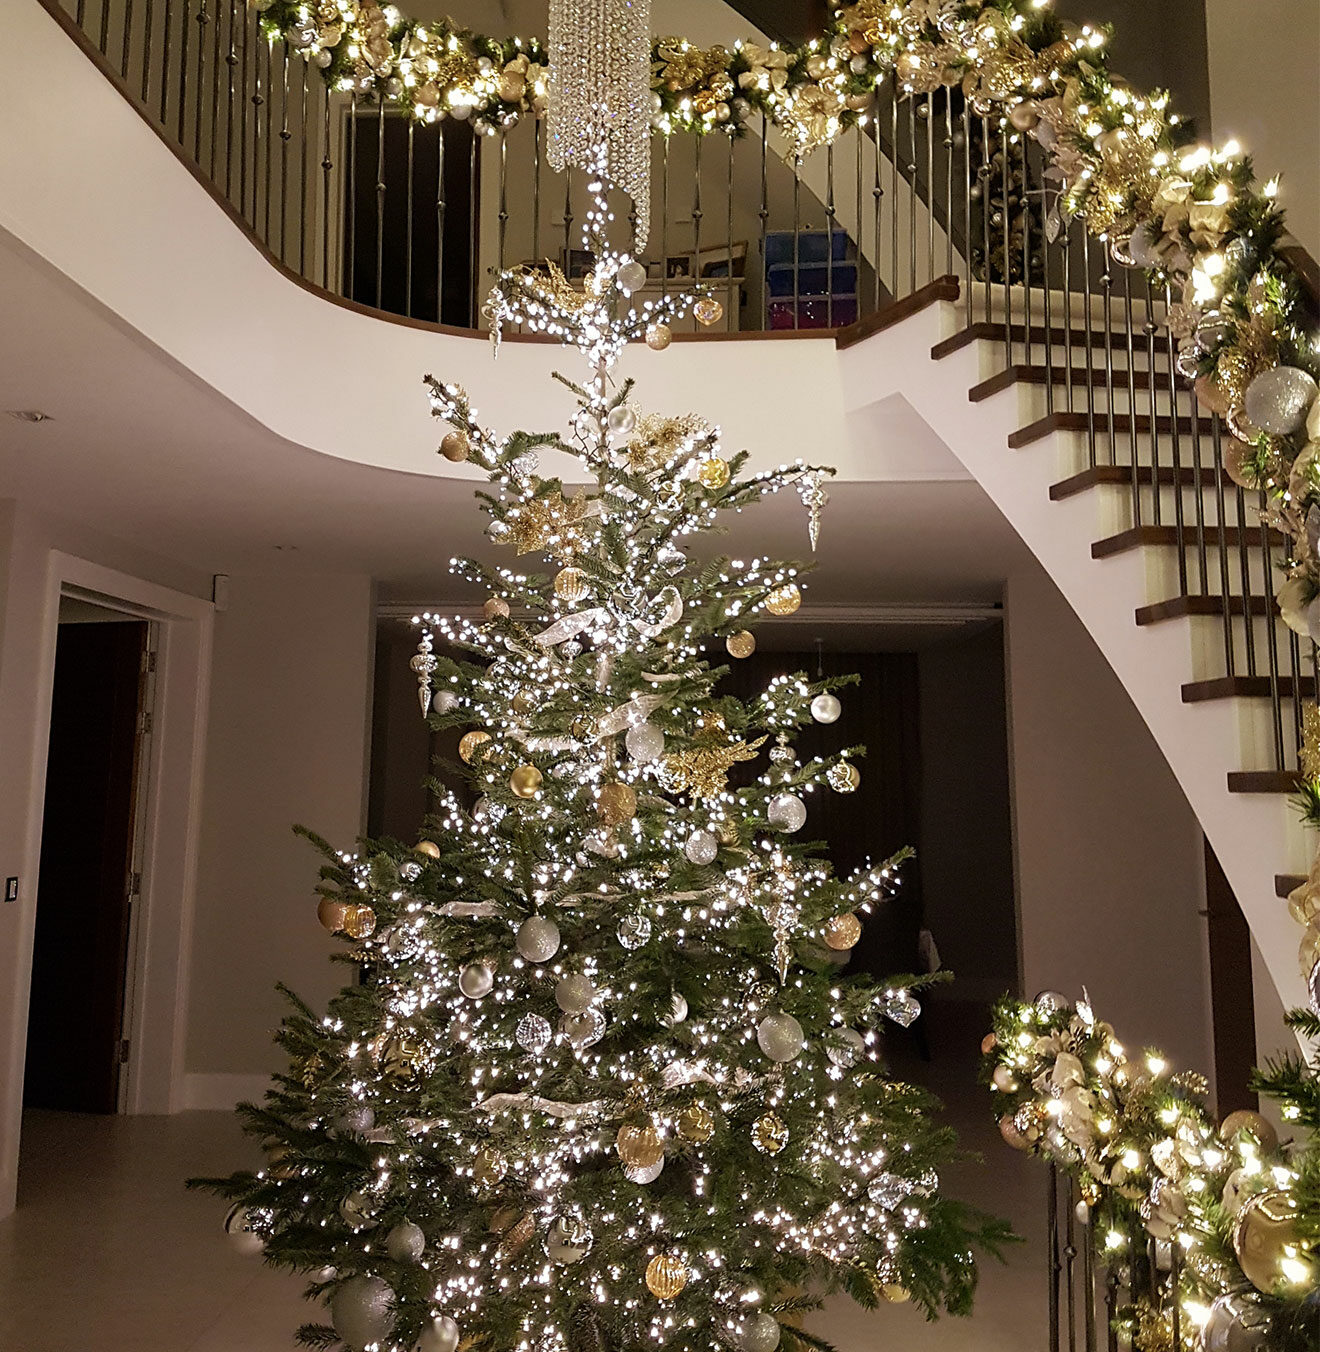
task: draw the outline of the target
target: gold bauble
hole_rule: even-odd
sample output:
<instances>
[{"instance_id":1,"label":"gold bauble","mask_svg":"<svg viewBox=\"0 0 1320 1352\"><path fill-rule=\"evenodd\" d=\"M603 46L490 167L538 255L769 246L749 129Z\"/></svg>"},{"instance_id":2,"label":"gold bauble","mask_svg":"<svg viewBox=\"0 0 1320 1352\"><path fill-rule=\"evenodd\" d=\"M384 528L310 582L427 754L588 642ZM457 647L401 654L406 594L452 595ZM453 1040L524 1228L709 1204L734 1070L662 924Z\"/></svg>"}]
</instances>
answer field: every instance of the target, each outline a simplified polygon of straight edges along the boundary
<instances>
[{"instance_id":1,"label":"gold bauble","mask_svg":"<svg viewBox=\"0 0 1320 1352\"><path fill-rule=\"evenodd\" d=\"M473 1176L477 1183L487 1187L496 1185L506 1176L508 1169L507 1161L497 1150L490 1146L482 1146L477 1152L473 1167Z\"/></svg>"},{"instance_id":2,"label":"gold bauble","mask_svg":"<svg viewBox=\"0 0 1320 1352\"><path fill-rule=\"evenodd\" d=\"M762 1152L773 1156L779 1154L787 1145L789 1138L789 1128L774 1112L767 1112L753 1124L752 1135L753 1144Z\"/></svg>"},{"instance_id":3,"label":"gold bauble","mask_svg":"<svg viewBox=\"0 0 1320 1352\"><path fill-rule=\"evenodd\" d=\"M1281 1189L1269 1189L1248 1199L1241 1210L1233 1234L1233 1247L1244 1275L1261 1292L1274 1295L1282 1285L1298 1295L1314 1284L1319 1273L1313 1256L1300 1247L1299 1208L1295 1195ZM1296 1280L1296 1276L1283 1270L1281 1263L1286 1257L1300 1263L1310 1270L1310 1279Z\"/></svg>"},{"instance_id":4,"label":"gold bauble","mask_svg":"<svg viewBox=\"0 0 1320 1352\"><path fill-rule=\"evenodd\" d=\"M739 846L741 842L738 824L731 818L726 817L719 820L715 826L715 832L721 844L728 846Z\"/></svg>"},{"instance_id":5,"label":"gold bauble","mask_svg":"<svg viewBox=\"0 0 1320 1352\"><path fill-rule=\"evenodd\" d=\"M708 1109L699 1104L692 1104L679 1113L677 1121L677 1132L682 1139L699 1144L709 1141L714 1133L714 1117Z\"/></svg>"},{"instance_id":6,"label":"gold bauble","mask_svg":"<svg viewBox=\"0 0 1320 1352\"><path fill-rule=\"evenodd\" d=\"M1278 1135L1272 1124L1259 1113L1251 1110L1238 1110L1229 1114L1222 1120L1219 1130L1221 1139L1230 1143L1238 1133L1244 1131L1249 1132L1258 1142L1262 1151L1266 1153L1272 1153L1278 1146Z\"/></svg>"},{"instance_id":7,"label":"gold bauble","mask_svg":"<svg viewBox=\"0 0 1320 1352\"><path fill-rule=\"evenodd\" d=\"M492 621L498 618L507 618L511 612L507 601L503 597L492 596L483 605L483 612L487 621Z\"/></svg>"},{"instance_id":8,"label":"gold bauble","mask_svg":"<svg viewBox=\"0 0 1320 1352\"><path fill-rule=\"evenodd\" d=\"M537 700L535 694L529 689L525 687L518 690L514 695L511 702L514 712L523 715L533 712L537 706Z\"/></svg>"},{"instance_id":9,"label":"gold bauble","mask_svg":"<svg viewBox=\"0 0 1320 1352\"><path fill-rule=\"evenodd\" d=\"M801 605L801 593L796 583L787 583L771 591L766 597L765 607L771 614L782 617L795 613Z\"/></svg>"},{"instance_id":10,"label":"gold bauble","mask_svg":"<svg viewBox=\"0 0 1320 1352\"><path fill-rule=\"evenodd\" d=\"M756 638L749 630L741 630L727 637L725 646L730 656L739 659L743 659L752 655L756 649Z\"/></svg>"},{"instance_id":11,"label":"gold bauble","mask_svg":"<svg viewBox=\"0 0 1320 1352\"><path fill-rule=\"evenodd\" d=\"M487 732L480 730L473 730L465 734L460 740L458 749L461 759L466 763L471 763L478 749L491 740L490 736Z\"/></svg>"},{"instance_id":12,"label":"gold bauble","mask_svg":"<svg viewBox=\"0 0 1320 1352\"><path fill-rule=\"evenodd\" d=\"M560 570L554 578L554 594L561 599L574 603L584 599L589 589L588 576L584 570L574 565L569 565Z\"/></svg>"},{"instance_id":13,"label":"gold bauble","mask_svg":"<svg viewBox=\"0 0 1320 1352\"><path fill-rule=\"evenodd\" d=\"M370 906L358 904L346 906L342 929L353 939L364 939L370 937L376 927L376 914Z\"/></svg>"},{"instance_id":14,"label":"gold bauble","mask_svg":"<svg viewBox=\"0 0 1320 1352\"><path fill-rule=\"evenodd\" d=\"M414 848L414 852L431 859L439 859L441 855L441 851L438 845L429 840L421 840Z\"/></svg>"},{"instance_id":15,"label":"gold bauble","mask_svg":"<svg viewBox=\"0 0 1320 1352\"><path fill-rule=\"evenodd\" d=\"M344 929L348 905L341 901L337 901L327 897L320 900L317 909L317 918L321 925L328 931L332 933L338 932Z\"/></svg>"},{"instance_id":16,"label":"gold bauble","mask_svg":"<svg viewBox=\"0 0 1320 1352\"><path fill-rule=\"evenodd\" d=\"M730 469L728 463L722 457L714 456L702 461L697 472L698 479L705 487L713 491L720 489L727 485L730 479Z\"/></svg>"},{"instance_id":17,"label":"gold bauble","mask_svg":"<svg viewBox=\"0 0 1320 1352\"><path fill-rule=\"evenodd\" d=\"M448 460L455 463L465 461L470 453L470 441L467 433L461 430L453 430L443 437L440 447L441 454Z\"/></svg>"},{"instance_id":18,"label":"gold bauble","mask_svg":"<svg viewBox=\"0 0 1320 1352\"><path fill-rule=\"evenodd\" d=\"M826 777L827 782L834 791L842 794L854 792L860 784L860 772L851 762L841 761L836 763L827 770Z\"/></svg>"},{"instance_id":19,"label":"gold bauble","mask_svg":"<svg viewBox=\"0 0 1320 1352\"><path fill-rule=\"evenodd\" d=\"M663 1301L672 1300L680 1294L687 1284L688 1276L685 1262L675 1254L657 1254L647 1265L645 1278L648 1289L659 1299Z\"/></svg>"},{"instance_id":20,"label":"gold bauble","mask_svg":"<svg viewBox=\"0 0 1320 1352\"><path fill-rule=\"evenodd\" d=\"M647 346L653 350L661 351L667 348L672 340L672 332L666 324L658 323L649 326L646 331L645 338Z\"/></svg>"},{"instance_id":21,"label":"gold bauble","mask_svg":"<svg viewBox=\"0 0 1320 1352\"><path fill-rule=\"evenodd\" d=\"M616 1148L622 1162L627 1166L638 1169L650 1169L664 1157L664 1145L654 1125L648 1124L643 1126L625 1125L619 1129L616 1139Z\"/></svg>"},{"instance_id":22,"label":"gold bauble","mask_svg":"<svg viewBox=\"0 0 1320 1352\"><path fill-rule=\"evenodd\" d=\"M584 714L574 718L570 724L570 731L574 738L580 741L594 740L598 732L598 722L593 716Z\"/></svg>"},{"instance_id":23,"label":"gold bauble","mask_svg":"<svg viewBox=\"0 0 1320 1352\"><path fill-rule=\"evenodd\" d=\"M702 326L711 326L717 323L724 317L724 306L720 301L712 297L703 297L697 301L693 307L693 315Z\"/></svg>"},{"instance_id":24,"label":"gold bauble","mask_svg":"<svg viewBox=\"0 0 1320 1352\"><path fill-rule=\"evenodd\" d=\"M904 1303L910 1299L910 1293L902 1285L895 1283L886 1283L881 1286L881 1293L884 1299L891 1303Z\"/></svg>"},{"instance_id":25,"label":"gold bauble","mask_svg":"<svg viewBox=\"0 0 1320 1352\"><path fill-rule=\"evenodd\" d=\"M596 803L597 814L600 820L607 825L618 825L634 817L637 809L637 794L630 785L620 782L604 784L599 791Z\"/></svg>"},{"instance_id":26,"label":"gold bauble","mask_svg":"<svg viewBox=\"0 0 1320 1352\"><path fill-rule=\"evenodd\" d=\"M524 799L531 799L541 787L543 780L542 772L534 766L525 764L516 768L510 776L510 787L515 796Z\"/></svg>"},{"instance_id":27,"label":"gold bauble","mask_svg":"<svg viewBox=\"0 0 1320 1352\"><path fill-rule=\"evenodd\" d=\"M1014 1149L1024 1151L1028 1149L1030 1143L1028 1139L1019 1129L1012 1114L1005 1114L999 1121L999 1127L1002 1137L1006 1144Z\"/></svg>"},{"instance_id":28,"label":"gold bauble","mask_svg":"<svg viewBox=\"0 0 1320 1352\"><path fill-rule=\"evenodd\" d=\"M998 1044L997 1034L990 1032L982 1039L981 1046L981 1051L984 1056L990 1054Z\"/></svg>"},{"instance_id":29,"label":"gold bauble","mask_svg":"<svg viewBox=\"0 0 1320 1352\"><path fill-rule=\"evenodd\" d=\"M832 950L843 951L851 949L858 941L862 932L861 922L855 914L848 913L843 915L832 917L825 926L825 942Z\"/></svg>"}]
</instances>

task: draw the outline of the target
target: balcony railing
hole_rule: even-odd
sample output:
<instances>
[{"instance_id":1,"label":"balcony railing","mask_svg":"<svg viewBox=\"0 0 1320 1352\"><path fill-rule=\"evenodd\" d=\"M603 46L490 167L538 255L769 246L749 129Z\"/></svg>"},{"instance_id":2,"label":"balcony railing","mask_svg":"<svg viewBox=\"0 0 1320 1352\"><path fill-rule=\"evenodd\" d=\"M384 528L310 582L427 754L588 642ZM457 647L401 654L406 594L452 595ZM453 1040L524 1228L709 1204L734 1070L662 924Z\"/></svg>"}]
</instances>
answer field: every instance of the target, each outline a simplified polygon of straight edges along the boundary
<instances>
[{"instance_id":1,"label":"balcony railing","mask_svg":"<svg viewBox=\"0 0 1320 1352\"><path fill-rule=\"evenodd\" d=\"M978 339L999 344L1003 369L970 392L975 400L1016 384L1030 390L1036 406L1013 445L1064 432L1076 448L1076 462L1052 491L1058 498L1096 486L1123 494L1122 519L1097 554L1157 544L1168 561L1162 603L1144 608L1142 623L1180 614L1202 617L1216 635L1185 700L1246 695L1260 711L1255 787L1286 788L1297 768L1304 703L1315 694L1313 646L1277 622L1273 560L1286 543L1260 523L1258 492L1239 485L1238 448L1219 416L1198 403L1167 331L1172 295L1059 212L1044 150L1004 118L978 116L956 88L909 96L887 79L861 127L802 159L771 125L752 121L749 135L656 136L648 290L656 294L699 277L723 300L723 331L866 330L897 301L924 293L959 299L965 327L935 353ZM551 258L572 278L588 266L577 245L587 199L582 175L552 173L539 119L488 136L460 119L421 124L363 96L333 91L303 54L264 37L257 14L236 0L42 0L263 251L308 286L390 315L464 329L482 327L481 300L498 268Z\"/></svg>"}]
</instances>

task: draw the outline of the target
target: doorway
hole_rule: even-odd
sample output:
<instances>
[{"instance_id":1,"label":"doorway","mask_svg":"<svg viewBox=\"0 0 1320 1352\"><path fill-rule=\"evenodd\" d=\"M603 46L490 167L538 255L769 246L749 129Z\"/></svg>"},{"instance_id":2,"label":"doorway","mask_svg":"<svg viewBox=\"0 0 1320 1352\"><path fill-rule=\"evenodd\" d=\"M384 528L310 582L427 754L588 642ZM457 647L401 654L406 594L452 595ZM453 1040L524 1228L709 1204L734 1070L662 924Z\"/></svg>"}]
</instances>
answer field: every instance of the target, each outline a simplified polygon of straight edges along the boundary
<instances>
[{"instance_id":1,"label":"doorway","mask_svg":"<svg viewBox=\"0 0 1320 1352\"><path fill-rule=\"evenodd\" d=\"M60 597L47 762L23 1095L24 1107L113 1114L125 1105L136 934L135 905L141 893L142 832L148 775L156 627L151 621L74 597Z\"/></svg>"}]
</instances>

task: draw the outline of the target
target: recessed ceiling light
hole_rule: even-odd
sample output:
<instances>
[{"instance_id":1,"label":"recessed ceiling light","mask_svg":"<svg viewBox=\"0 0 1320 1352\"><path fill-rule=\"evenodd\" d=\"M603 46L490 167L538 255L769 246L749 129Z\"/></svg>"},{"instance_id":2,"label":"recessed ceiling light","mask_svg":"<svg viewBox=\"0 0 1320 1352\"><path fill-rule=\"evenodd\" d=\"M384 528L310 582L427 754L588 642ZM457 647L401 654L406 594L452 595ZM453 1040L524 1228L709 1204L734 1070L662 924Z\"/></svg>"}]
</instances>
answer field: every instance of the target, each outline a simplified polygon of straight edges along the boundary
<instances>
[{"instance_id":1,"label":"recessed ceiling light","mask_svg":"<svg viewBox=\"0 0 1320 1352\"><path fill-rule=\"evenodd\" d=\"M9 410L9 415L16 420L34 424L52 420L51 415L39 410Z\"/></svg>"}]
</instances>

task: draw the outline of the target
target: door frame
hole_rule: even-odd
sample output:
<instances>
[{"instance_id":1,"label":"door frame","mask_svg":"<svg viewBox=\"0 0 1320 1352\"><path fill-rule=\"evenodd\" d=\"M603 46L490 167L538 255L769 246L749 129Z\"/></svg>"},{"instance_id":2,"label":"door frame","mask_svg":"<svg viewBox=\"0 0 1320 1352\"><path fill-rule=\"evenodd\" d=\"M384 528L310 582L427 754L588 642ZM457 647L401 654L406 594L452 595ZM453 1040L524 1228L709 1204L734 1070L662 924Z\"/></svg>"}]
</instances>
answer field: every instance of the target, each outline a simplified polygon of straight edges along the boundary
<instances>
[{"instance_id":1,"label":"door frame","mask_svg":"<svg viewBox=\"0 0 1320 1352\"><path fill-rule=\"evenodd\" d=\"M152 736L148 745L141 893L137 901L132 1008L126 1011L126 1035L131 1043L121 1110L129 1114L172 1113L184 1108L185 1048L202 786L210 681L214 610L213 603L56 550L48 558L39 652L26 837L22 855L23 876L35 892L39 867L60 597L68 593L158 625L156 692ZM38 896L25 909L22 936L29 980ZM22 1067L9 1091L18 1098L13 1120L21 1121ZM17 1035L20 1048L26 1040L26 1009ZM4 1146L17 1157L18 1130Z\"/></svg>"}]
</instances>

